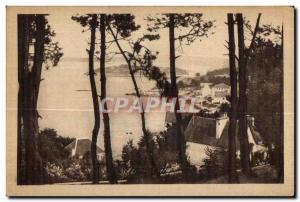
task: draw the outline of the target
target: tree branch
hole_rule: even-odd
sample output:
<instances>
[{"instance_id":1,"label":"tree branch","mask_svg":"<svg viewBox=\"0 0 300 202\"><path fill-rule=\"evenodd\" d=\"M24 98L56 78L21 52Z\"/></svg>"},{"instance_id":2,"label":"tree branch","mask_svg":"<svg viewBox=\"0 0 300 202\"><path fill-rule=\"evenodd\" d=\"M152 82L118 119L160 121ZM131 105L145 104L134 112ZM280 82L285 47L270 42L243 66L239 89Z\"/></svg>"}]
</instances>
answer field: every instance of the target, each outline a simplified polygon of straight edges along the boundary
<instances>
[{"instance_id":1,"label":"tree branch","mask_svg":"<svg viewBox=\"0 0 300 202\"><path fill-rule=\"evenodd\" d=\"M235 55L235 58L238 62L239 60L239 59L237 55ZM229 50L229 47L225 45L224 46ZM225 42L230 43L228 41ZM227 53L226 55L228 55Z\"/></svg>"},{"instance_id":2,"label":"tree branch","mask_svg":"<svg viewBox=\"0 0 300 202\"><path fill-rule=\"evenodd\" d=\"M110 31L116 43L116 44L122 55L126 61L127 63L131 63L130 62L125 53L121 47L118 41L117 34L118 36L118 32L115 34L110 25L111 24L108 24L108 28Z\"/></svg>"},{"instance_id":3,"label":"tree branch","mask_svg":"<svg viewBox=\"0 0 300 202\"><path fill-rule=\"evenodd\" d=\"M246 53L245 59L245 63L246 65L249 59L250 54L254 46L256 37L258 31L260 19L261 17L261 13L259 13L256 23L256 24L253 35L250 45Z\"/></svg>"}]
</instances>

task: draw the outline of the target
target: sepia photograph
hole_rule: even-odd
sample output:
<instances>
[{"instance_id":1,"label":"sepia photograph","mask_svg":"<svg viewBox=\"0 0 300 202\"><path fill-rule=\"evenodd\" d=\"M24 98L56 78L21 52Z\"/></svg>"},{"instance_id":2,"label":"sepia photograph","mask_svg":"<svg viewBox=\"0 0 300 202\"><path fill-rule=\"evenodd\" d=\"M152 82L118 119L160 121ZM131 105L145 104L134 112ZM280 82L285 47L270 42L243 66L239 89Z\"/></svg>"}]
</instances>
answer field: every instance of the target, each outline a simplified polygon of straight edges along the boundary
<instances>
[{"instance_id":1,"label":"sepia photograph","mask_svg":"<svg viewBox=\"0 0 300 202\"><path fill-rule=\"evenodd\" d=\"M8 7L6 9L7 43L7 134L6 138L7 164L7 196L13 196L294 196L294 168L294 7L45 7Z\"/></svg>"}]
</instances>

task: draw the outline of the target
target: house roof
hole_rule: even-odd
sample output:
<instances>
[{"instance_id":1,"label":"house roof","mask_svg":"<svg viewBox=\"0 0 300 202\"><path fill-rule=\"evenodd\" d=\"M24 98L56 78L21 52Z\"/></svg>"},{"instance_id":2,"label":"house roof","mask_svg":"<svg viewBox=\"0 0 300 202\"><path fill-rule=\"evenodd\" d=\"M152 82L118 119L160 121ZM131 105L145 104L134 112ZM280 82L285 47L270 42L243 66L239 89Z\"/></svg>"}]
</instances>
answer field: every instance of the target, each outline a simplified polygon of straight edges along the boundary
<instances>
[{"instance_id":1,"label":"house roof","mask_svg":"<svg viewBox=\"0 0 300 202\"><path fill-rule=\"evenodd\" d=\"M255 126L254 124L254 126L250 125L249 127L251 131L253 138L257 145L258 144L262 144L264 141L262 137L258 131L257 130Z\"/></svg>"},{"instance_id":2,"label":"house roof","mask_svg":"<svg viewBox=\"0 0 300 202\"><path fill-rule=\"evenodd\" d=\"M72 151L72 149L75 149L75 155L82 156L86 154L88 152L90 152L91 144L91 140L87 138L76 138L73 142L66 146L65 149L69 151ZM104 153L104 152L101 148L97 146L97 153Z\"/></svg>"},{"instance_id":3,"label":"house roof","mask_svg":"<svg viewBox=\"0 0 300 202\"><path fill-rule=\"evenodd\" d=\"M75 149L76 139L73 141L64 148L66 150L71 151L74 147Z\"/></svg>"},{"instance_id":4,"label":"house roof","mask_svg":"<svg viewBox=\"0 0 300 202\"><path fill-rule=\"evenodd\" d=\"M248 138L250 135L252 136L255 143L255 144L260 145L264 144L263 143L263 139L259 132L257 131L255 126L248 125L248 129L251 129L249 134L249 130L247 130L248 134ZM227 122L225 127L220 138L218 142L218 146L227 147L228 147L228 134L229 122ZM240 148L238 136L239 125L237 121L236 130L236 144L238 150Z\"/></svg>"},{"instance_id":5,"label":"house roof","mask_svg":"<svg viewBox=\"0 0 300 202\"><path fill-rule=\"evenodd\" d=\"M202 144L213 146L216 146L217 141L216 136L216 126L215 119L211 118L206 118L198 116L194 116L190 121L185 131L185 136L187 141Z\"/></svg>"},{"instance_id":6,"label":"house roof","mask_svg":"<svg viewBox=\"0 0 300 202\"><path fill-rule=\"evenodd\" d=\"M229 125L229 121L228 121L225 126L220 137L220 138L217 143L217 146L227 148L228 146L228 135ZM235 141L236 143L236 149L239 149L240 147L239 141L237 137L239 136L236 135ZM236 129L236 133L237 135L238 133L238 124L237 122Z\"/></svg>"},{"instance_id":7,"label":"house roof","mask_svg":"<svg viewBox=\"0 0 300 202\"><path fill-rule=\"evenodd\" d=\"M191 119L185 132L186 141L217 147L222 147L227 148L228 146L228 136L229 120L226 124L223 130L219 139L216 138L216 119L208 118L207 118L196 116ZM254 126L249 126L250 130L248 130L248 136L252 135L253 138L256 144L260 145L264 142L260 134L256 129ZM236 135L236 146L238 150L239 148L239 141ZM236 133L237 135L238 133L238 124L237 122Z\"/></svg>"}]
</instances>

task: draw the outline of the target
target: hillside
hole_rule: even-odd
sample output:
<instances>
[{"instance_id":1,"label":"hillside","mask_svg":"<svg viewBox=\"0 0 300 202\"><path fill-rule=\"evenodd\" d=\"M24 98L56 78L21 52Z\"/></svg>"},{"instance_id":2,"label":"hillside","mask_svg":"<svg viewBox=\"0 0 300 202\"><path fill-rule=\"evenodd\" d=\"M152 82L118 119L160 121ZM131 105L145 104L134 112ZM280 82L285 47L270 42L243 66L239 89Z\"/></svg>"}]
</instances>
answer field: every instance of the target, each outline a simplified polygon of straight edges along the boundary
<instances>
[{"instance_id":1,"label":"hillside","mask_svg":"<svg viewBox=\"0 0 300 202\"><path fill-rule=\"evenodd\" d=\"M209 76L213 76L220 75L229 74L229 68L225 67L225 68L218 69L210 71L208 71L206 75Z\"/></svg>"},{"instance_id":2,"label":"hillside","mask_svg":"<svg viewBox=\"0 0 300 202\"><path fill-rule=\"evenodd\" d=\"M200 84L201 83L212 83L212 85L218 84L220 83L224 83L228 85L230 85L229 70L229 68L222 68L218 69L209 71L204 75L203 76L185 77L180 78L177 80L178 86L178 88L194 87L198 87ZM222 75L223 76L218 76L218 75Z\"/></svg>"},{"instance_id":3,"label":"hillside","mask_svg":"<svg viewBox=\"0 0 300 202\"><path fill-rule=\"evenodd\" d=\"M225 69L225 67L228 67L228 59L223 57L212 57L190 56L185 56L185 57L176 61L177 69L176 67L178 76L188 74L192 75L196 73L201 73L199 74L204 75L208 72L214 72L214 70ZM106 71L110 74L117 74L120 72L121 76L128 73L127 67L125 62L123 58L119 56L115 56L112 61L106 63L106 67L111 70ZM169 57L164 56L160 56L159 60L155 61L155 65L161 67L161 70L169 74ZM64 57L62 59L63 62L74 63L72 62L79 63L77 62L83 63L87 63L84 65L88 65L88 58ZM95 58L95 68L99 68L99 60ZM117 68L118 70L114 69Z\"/></svg>"},{"instance_id":4,"label":"hillside","mask_svg":"<svg viewBox=\"0 0 300 202\"><path fill-rule=\"evenodd\" d=\"M106 74L114 76L129 76L129 70L127 65L125 64L120 64L122 65L118 65L110 66L106 67ZM186 75L187 73L187 71L180 68L176 68L176 71L177 75ZM169 68L167 67L161 67L160 69L168 75L169 73ZM98 68L94 70L97 73L101 70Z\"/></svg>"}]
</instances>

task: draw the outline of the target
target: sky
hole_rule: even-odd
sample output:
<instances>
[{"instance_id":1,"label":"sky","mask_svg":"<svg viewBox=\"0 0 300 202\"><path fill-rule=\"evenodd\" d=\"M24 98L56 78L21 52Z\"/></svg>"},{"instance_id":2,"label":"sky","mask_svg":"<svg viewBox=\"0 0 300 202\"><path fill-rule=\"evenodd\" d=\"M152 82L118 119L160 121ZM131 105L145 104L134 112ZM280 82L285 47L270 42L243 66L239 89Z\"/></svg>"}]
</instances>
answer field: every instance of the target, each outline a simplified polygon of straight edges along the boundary
<instances>
[{"instance_id":1,"label":"sky","mask_svg":"<svg viewBox=\"0 0 300 202\"><path fill-rule=\"evenodd\" d=\"M176 60L178 67L183 68L189 71L198 72L196 71L202 72L196 64L206 64L208 60L212 67L220 65L220 61L226 59L228 51L225 46L228 39L227 30L227 25L224 23L228 20L225 12L222 16L219 11L212 10L203 14L203 19L214 21L214 27L209 32L207 37L202 37L201 40L197 40L191 45L187 46L183 46L183 49L178 48L176 54L182 56ZM49 23L56 32L55 40L57 40L63 49L64 54L64 58L87 58L87 54L86 49L88 48L89 32L82 32L83 28L75 21L71 20L71 16L77 14L72 11L67 10L63 12L55 12L48 17ZM159 51L159 54L155 64L162 66L168 66L169 51L168 30L164 29L158 32L161 37L159 40L145 44L153 51ZM142 27L132 35L133 40L141 36L146 33L147 23L145 19L147 15L143 12L141 13L136 13L136 23ZM261 20L261 24L271 24L275 26L281 25L281 16L274 12L272 13L262 14ZM257 12L244 13L244 17L249 20L253 27L258 14ZM113 45L107 50L113 52L117 51L117 46ZM98 31L96 37L99 39L100 35ZM203 69L202 73L206 72L208 68ZM175 30L175 35L178 34L178 30ZM120 62L125 64L125 61ZM175 45L178 47L179 43ZM249 39L246 44L250 41Z\"/></svg>"}]
</instances>

